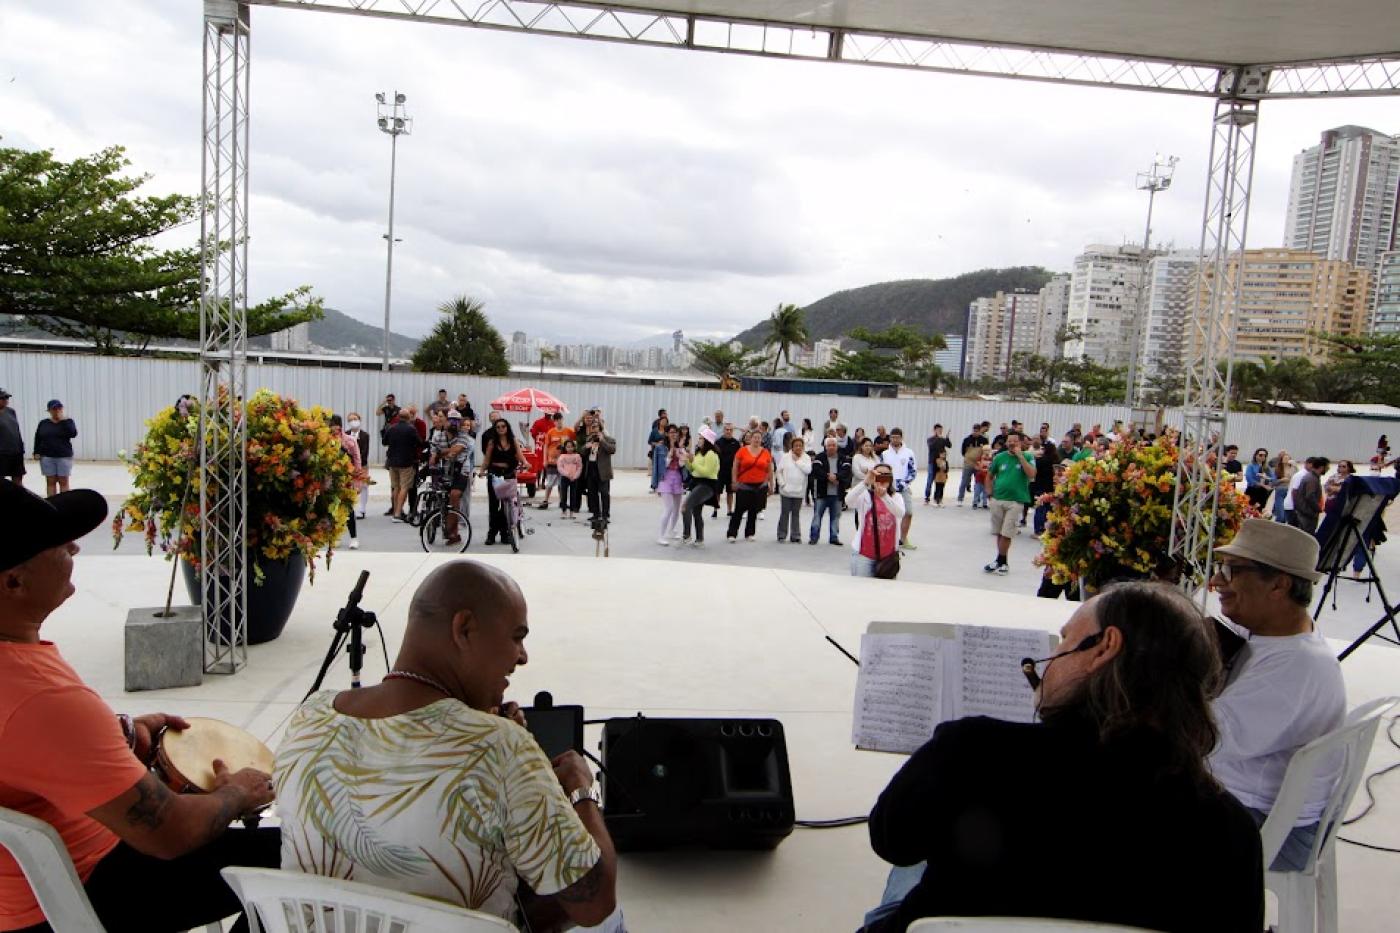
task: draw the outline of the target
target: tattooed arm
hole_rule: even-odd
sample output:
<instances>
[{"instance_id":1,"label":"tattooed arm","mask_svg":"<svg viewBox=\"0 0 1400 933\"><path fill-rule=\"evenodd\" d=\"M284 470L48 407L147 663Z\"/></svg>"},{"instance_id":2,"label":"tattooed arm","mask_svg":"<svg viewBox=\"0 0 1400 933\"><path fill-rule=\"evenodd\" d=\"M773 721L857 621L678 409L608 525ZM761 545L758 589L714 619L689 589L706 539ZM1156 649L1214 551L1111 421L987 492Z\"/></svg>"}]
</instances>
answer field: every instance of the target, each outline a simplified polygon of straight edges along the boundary
<instances>
[{"instance_id":1,"label":"tattooed arm","mask_svg":"<svg viewBox=\"0 0 1400 933\"><path fill-rule=\"evenodd\" d=\"M233 820L271 802L273 794L269 775L251 768L230 774L220 761L214 763L218 784L209 794L175 794L152 773L148 773L126 792L89 812L89 816L106 827L138 852L162 859L175 858L199 848L221 835Z\"/></svg>"}]
</instances>

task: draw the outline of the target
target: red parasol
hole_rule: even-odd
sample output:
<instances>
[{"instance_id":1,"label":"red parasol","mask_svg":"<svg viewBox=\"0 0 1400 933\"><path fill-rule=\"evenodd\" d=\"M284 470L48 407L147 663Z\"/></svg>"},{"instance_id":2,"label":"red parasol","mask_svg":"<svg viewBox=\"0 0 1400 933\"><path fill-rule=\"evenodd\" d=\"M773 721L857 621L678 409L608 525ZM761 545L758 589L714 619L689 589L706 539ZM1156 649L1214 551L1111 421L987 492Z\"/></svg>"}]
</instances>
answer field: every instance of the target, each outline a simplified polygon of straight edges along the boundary
<instances>
[{"instance_id":1,"label":"red parasol","mask_svg":"<svg viewBox=\"0 0 1400 933\"><path fill-rule=\"evenodd\" d=\"M568 413L568 407L550 393L531 387L525 387L497 398L490 403L490 408L498 411L529 412L533 409L538 409L546 413Z\"/></svg>"}]
</instances>

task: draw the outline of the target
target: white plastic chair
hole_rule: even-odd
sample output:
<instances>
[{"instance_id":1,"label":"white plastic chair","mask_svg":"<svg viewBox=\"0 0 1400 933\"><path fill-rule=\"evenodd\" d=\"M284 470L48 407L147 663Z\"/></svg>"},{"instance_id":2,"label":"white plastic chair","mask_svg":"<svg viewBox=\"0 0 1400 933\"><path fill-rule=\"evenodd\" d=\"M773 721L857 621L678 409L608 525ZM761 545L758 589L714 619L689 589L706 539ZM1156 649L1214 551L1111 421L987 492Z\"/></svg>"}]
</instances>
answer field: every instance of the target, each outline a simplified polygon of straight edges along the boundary
<instances>
[{"instance_id":1,"label":"white plastic chair","mask_svg":"<svg viewBox=\"0 0 1400 933\"><path fill-rule=\"evenodd\" d=\"M267 869L230 867L222 870L223 877L244 903L251 933L347 933L365 931L387 933L518 933L514 926L499 917L384 888L305 873Z\"/></svg>"},{"instance_id":2,"label":"white plastic chair","mask_svg":"<svg viewBox=\"0 0 1400 933\"><path fill-rule=\"evenodd\" d=\"M1279 904L1278 933L1338 933L1338 912L1335 838L1363 776L1383 716L1400 703L1400 698L1390 697L1373 701L1350 712L1343 726L1303 746L1291 759L1274 806L1261 828L1266 887L1277 896ZM1344 767L1318 822L1326 831L1318 833L1303 870L1277 872L1268 870L1284 843L1301 810L1312 779L1318 768L1330 764L1339 753L1344 756Z\"/></svg>"},{"instance_id":3,"label":"white plastic chair","mask_svg":"<svg viewBox=\"0 0 1400 933\"><path fill-rule=\"evenodd\" d=\"M1091 922L1059 919L985 917L969 918L955 917L922 918L908 926L909 933L949 933L953 931L966 931L970 933L1083 933L1088 930L1097 933L1149 933L1141 928Z\"/></svg>"},{"instance_id":4,"label":"white plastic chair","mask_svg":"<svg viewBox=\"0 0 1400 933\"><path fill-rule=\"evenodd\" d=\"M56 830L48 823L29 815L5 808L0 808L0 845L8 850L20 866L50 926L64 933L106 933L92 906L69 855ZM205 927L206 933L220 933L222 924L214 923Z\"/></svg>"}]
</instances>

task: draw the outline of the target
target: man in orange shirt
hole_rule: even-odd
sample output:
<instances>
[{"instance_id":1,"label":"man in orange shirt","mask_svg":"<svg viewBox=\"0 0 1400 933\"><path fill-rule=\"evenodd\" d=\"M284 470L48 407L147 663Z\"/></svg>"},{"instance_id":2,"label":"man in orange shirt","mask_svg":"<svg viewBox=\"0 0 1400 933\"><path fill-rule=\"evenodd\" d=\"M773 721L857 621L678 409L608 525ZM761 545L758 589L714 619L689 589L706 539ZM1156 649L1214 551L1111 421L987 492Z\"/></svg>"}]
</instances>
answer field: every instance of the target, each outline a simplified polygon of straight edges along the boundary
<instances>
[{"instance_id":1,"label":"man in orange shirt","mask_svg":"<svg viewBox=\"0 0 1400 933\"><path fill-rule=\"evenodd\" d=\"M249 768L232 774L216 761L217 787L209 794L176 795L148 769L161 728L185 729L185 720L163 714L119 718L78 676L51 642L40 640L43 621L75 592L71 579L78 539L104 522L106 501L92 490L78 490L43 499L0 479L0 805L42 819L58 831L101 922L108 930L183 931L239 913L240 903L218 874L228 865L280 866L280 832L275 829L229 829L229 823L272 802L271 776ZM50 931L19 865L0 849L0 931Z\"/></svg>"},{"instance_id":2,"label":"man in orange shirt","mask_svg":"<svg viewBox=\"0 0 1400 933\"><path fill-rule=\"evenodd\" d=\"M542 510L547 509L551 492L559 482L559 475L557 469L557 461L565 440L576 439L576 432L565 424L562 413L555 412L552 417L551 426L544 434L544 460L546 477L544 483L544 498L538 508Z\"/></svg>"}]
</instances>

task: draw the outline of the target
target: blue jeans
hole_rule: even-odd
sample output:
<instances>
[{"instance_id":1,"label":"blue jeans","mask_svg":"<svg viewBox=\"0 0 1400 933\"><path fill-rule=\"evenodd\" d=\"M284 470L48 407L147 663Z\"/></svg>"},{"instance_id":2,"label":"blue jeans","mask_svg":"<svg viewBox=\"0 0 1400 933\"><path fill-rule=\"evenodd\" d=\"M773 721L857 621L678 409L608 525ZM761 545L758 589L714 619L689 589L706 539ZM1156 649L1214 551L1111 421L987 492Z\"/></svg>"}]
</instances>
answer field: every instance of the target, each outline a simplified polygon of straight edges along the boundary
<instances>
[{"instance_id":1,"label":"blue jeans","mask_svg":"<svg viewBox=\"0 0 1400 933\"><path fill-rule=\"evenodd\" d=\"M1304 869L1320 825L1315 823L1303 826L1293 826L1270 867L1270 871L1300 871ZM1252 808L1246 808L1258 827L1262 826L1269 814Z\"/></svg>"},{"instance_id":2,"label":"blue jeans","mask_svg":"<svg viewBox=\"0 0 1400 933\"><path fill-rule=\"evenodd\" d=\"M984 483L975 483L973 493L973 507L988 507L988 497Z\"/></svg>"},{"instance_id":3,"label":"blue jeans","mask_svg":"<svg viewBox=\"0 0 1400 933\"><path fill-rule=\"evenodd\" d=\"M1281 523L1286 523L1286 518L1284 504L1287 493L1287 489L1282 488L1275 490L1273 505L1273 515L1274 521Z\"/></svg>"},{"instance_id":4,"label":"blue jeans","mask_svg":"<svg viewBox=\"0 0 1400 933\"><path fill-rule=\"evenodd\" d=\"M926 861L909 866L893 866L888 874L885 888L879 905L866 913L864 919L864 925L868 927L876 922L883 921L895 912L910 892L922 880L927 865Z\"/></svg>"},{"instance_id":5,"label":"blue jeans","mask_svg":"<svg viewBox=\"0 0 1400 933\"><path fill-rule=\"evenodd\" d=\"M1043 534L1045 530L1046 519L1050 506L1048 505L1039 505L1035 507L1033 522L1035 535L1039 536Z\"/></svg>"},{"instance_id":6,"label":"blue jeans","mask_svg":"<svg viewBox=\"0 0 1400 933\"><path fill-rule=\"evenodd\" d=\"M814 497L814 515L810 528L809 541L816 542L819 538L823 515L829 515L828 523L829 527L829 542L839 542L839 524L841 512L839 495L829 495L821 497Z\"/></svg>"},{"instance_id":7,"label":"blue jeans","mask_svg":"<svg viewBox=\"0 0 1400 933\"><path fill-rule=\"evenodd\" d=\"M967 492L972 485L974 478L974 471L966 468L961 471L957 500L960 504L963 502Z\"/></svg>"},{"instance_id":8,"label":"blue jeans","mask_svg":"<svg viewBox=\"0 0 1400 933\"><path fill-rule=\"evenodd\" d=\"M650 484L651 490L655 491L660 482L665 470L665 459L658 459L654 455L650 458L652 467L651 471Z\"/></svg>"},{"instance_id":9,"label":"blue jeans","mask_svg":"<svg viewBox=\"0 0 1400 933\"><path fill-rule=\"evenodd\" d=\"M866 577L873 578L876 561L872 558L868 558L853 552L851 556L850 563L851 575L857 577Z\"/></svg>"}]
</instances>

